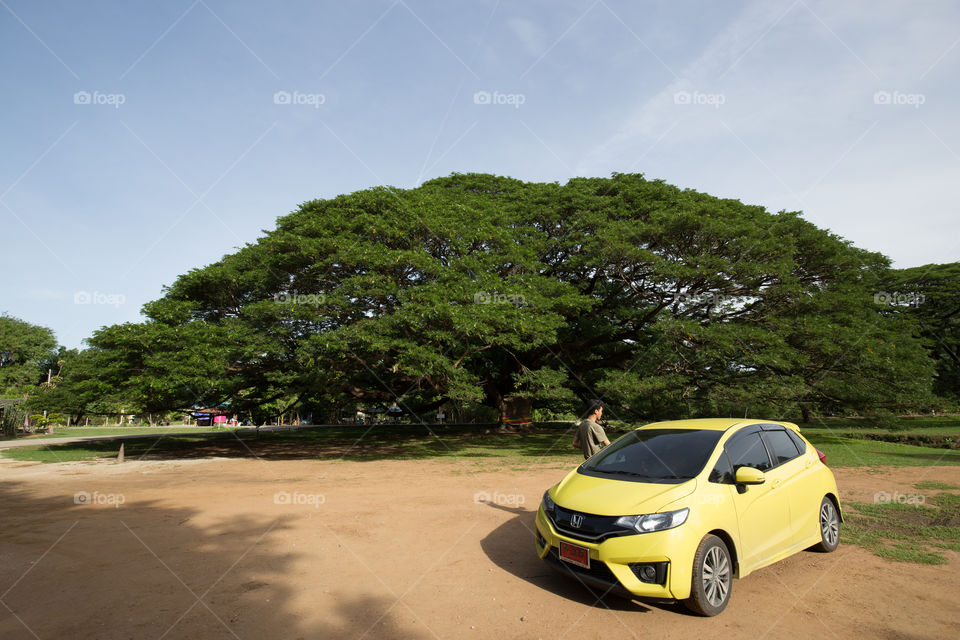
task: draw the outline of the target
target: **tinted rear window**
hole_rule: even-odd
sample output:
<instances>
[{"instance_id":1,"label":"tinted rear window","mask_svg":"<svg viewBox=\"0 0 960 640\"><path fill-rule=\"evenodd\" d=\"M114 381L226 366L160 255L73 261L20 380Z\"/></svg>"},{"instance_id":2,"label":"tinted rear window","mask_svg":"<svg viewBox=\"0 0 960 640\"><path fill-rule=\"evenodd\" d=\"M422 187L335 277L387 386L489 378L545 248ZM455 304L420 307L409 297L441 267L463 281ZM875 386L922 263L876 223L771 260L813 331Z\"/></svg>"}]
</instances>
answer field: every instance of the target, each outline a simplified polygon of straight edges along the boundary
<instances>
[{"instance_id":1,"label":"tinted rear window","mask_svg":"<svg viewBox=\"0 0 960 640\"><path fill-rule=\"evenodd\" d=\"M709 458L723 432L711 430L665 429L640 429L623 436L582 465L579 470L581 474L598 477L607 477L636 482L678 483L692 478L700 472Z\"/></svg>"},{"instance_id":2,"label":"tinted rear window","mask_svg":"<svg viewBox=\"0 0 960 640\"><path fill-rule=\"evenodd\" d=\"M804 440L797 434L792 430L788 429L787 432L788 435L797 447L801 454L806 451L806 444Z\"/></svg>"},{"instance_id":3,"label":"tinted rear window","mask_svg":"<svg viewBox=\"0 0 960 640\"><path fill-rule=\"evenodd\" d=\"M799 453L796 446L793 441L784 430L763 431L763 438L767 445L775 466L784 463L797 457Z\"/></svg>"}]
</instances>

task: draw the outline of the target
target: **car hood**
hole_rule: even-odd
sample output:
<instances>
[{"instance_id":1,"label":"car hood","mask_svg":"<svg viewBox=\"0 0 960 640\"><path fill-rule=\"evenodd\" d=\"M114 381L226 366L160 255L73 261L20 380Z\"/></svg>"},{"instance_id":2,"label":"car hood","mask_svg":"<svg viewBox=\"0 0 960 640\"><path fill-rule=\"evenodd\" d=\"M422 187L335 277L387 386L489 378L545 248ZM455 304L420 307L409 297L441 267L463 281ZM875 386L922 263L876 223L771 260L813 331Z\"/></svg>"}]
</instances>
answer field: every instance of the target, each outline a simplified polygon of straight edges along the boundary
<instances>
[{"instance_id":1,"label":"car hood","mask_svg":"<svg viewBox=\"0 0 960 640\"><path fill-rule=\"evenodd\" d=\"M667 484L636 482L588 476L580 474L575 470L569 474L554 488L552 496L557 505L563 508L598 515L612 516L631 515L656 512L665 506L689 495L696 489L697 482L695 478L679 484Z\"/></svg>"}]
</instances>

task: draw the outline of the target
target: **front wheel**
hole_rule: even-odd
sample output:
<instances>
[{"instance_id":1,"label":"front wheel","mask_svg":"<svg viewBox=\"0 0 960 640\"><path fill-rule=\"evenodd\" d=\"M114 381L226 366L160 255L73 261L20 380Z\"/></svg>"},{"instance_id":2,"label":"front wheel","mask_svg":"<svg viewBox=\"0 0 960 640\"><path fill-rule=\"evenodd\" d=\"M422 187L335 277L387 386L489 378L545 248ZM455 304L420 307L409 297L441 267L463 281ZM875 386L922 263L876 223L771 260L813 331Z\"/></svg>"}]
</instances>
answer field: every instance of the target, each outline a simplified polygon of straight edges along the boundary
<instances>
[{"instance_id":1,"label":"front wheel","mask_svg":"<svg viewBox=\"0 0 960 640\"><path fill-rule=\"evenodd\" d=\"M821 502L818 520L821 534L821 542L813 547L815 550L828 553L835 551L839 544L839 538L840 518L836 507L830 497L825 496Z\"/></svg>"},{"instance_id":2,"label":"front wheel","mask_svg":"<svg viewBox=\"0 0 960 640\"><path fill-rule=\"evenodd\" d=\"M704 616L714 616L722 612L729 602L732 583L732 564L728 548L718 536L708 535L703 538L695 554L691 590L691 597L684 601L685 606L695 613Z\"/></svg>"}]
</instances>

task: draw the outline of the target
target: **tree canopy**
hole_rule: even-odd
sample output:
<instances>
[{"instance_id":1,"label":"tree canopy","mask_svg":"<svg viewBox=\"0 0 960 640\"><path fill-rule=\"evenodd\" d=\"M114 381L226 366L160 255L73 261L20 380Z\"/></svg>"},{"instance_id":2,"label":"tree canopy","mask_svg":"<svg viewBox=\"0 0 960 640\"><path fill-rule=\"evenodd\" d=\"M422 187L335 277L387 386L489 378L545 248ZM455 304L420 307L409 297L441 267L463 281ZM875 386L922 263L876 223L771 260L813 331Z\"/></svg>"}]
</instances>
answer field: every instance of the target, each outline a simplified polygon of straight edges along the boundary
<instances>
[{"instance_id":1,"label":"tree canopy","mask_svg":"<svg viewBox=\"0 0 960 640\"><path fill-rule=\"evenodd\" d=\"M885 291L877 292L876 303L884 307L884 313L888 315L908 315L916 321L934 362L937 374L932 388L937 395L956 401L960 399L960 263L932 264L901 270L892 270L885 279Z\"/></svg>"},{"instance_id":2,"label":"tree canopy","mask_svg":"<svg viewBox=\"0 0 960 640\"><path fill-rule=\"evenodd\" d=\"M5 315L0 315L0 397L18 397L27 395L31 389L46 378L47 367L55 357L57 344L53 332L48 328L31 324L25 321Z\"/></svg>"},{"instance_id":3,"label":"tree canopy","mask_svg":"<svg viewBox=\"0 0 960 640\"><path fill-rule=\"evenodd\" d=\"M874 301L889 272L889 261L811 224L794 212L779 213L628 174L574 179L564 184L532 183L486 174L456 174L409 189L379 187L301 205L256 241L215 263L180 276L161 298L144 306L147 321L102 328L89 340L102 384L136 399L143 412L224 403L259 420L296 405L320 419L343 406L396 400L415 415L444 403L481 403L505 413L531 405L572 410L590 398L603 398L623 417L670 417L701 414L783 414L808 406L817 410L913 407L929 401L934 366L926 351L919 317L885 312Z\"/></svg>"}]
</instances>

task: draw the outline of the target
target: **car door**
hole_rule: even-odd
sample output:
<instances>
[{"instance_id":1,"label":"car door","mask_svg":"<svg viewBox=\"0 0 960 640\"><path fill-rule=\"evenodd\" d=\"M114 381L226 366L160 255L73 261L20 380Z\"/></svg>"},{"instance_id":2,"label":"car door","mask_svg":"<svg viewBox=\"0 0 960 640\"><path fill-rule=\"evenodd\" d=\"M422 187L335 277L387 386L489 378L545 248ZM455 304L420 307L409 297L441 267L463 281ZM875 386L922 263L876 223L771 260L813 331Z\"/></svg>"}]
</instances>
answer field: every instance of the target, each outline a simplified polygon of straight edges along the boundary
<instances>
[{"instance_id":1,"label":"car door","mask_svg":"<svg viewBox=\"0 0 960 640\"><path fill-rule=\"evenodd\" d=\"M747 572L766 563L789 544L793 536L790 518L789 501L782 489L784 478L780 472L768 476L763 484L738 487L731 495L735 506L739 523L742 552L742 564ZM728 440L724 448L735 471L744 466L756 468L767 474L772 468L770 457L760 435L761 429L757 424L744 428Z\"/></svg>"},{"instance_id":2,"label":"car door","mask_svg":"<svg viewBox=\"0 0 960 640\"><path fill-rule=\"evenodd\" d=\"M782 465L790 471L788 491L789 495L791 518L795 544L801 545L819 533L819 506L823 496L819 489L816 473L819 460L813 455L807 455L807 446L803 439L790 429L785 429L778 425L764 425L763 437L772 457L779 459ZM792 456L788 461L784 459L788 456ZM792 449L786 442L793 444Z\"/></svg>"},{"instance_id":3,"label":"car door","mask_svg":"<svg viewBox=\"0 0 960 640\"><path fill-rule=\"evenodd\" d=\"M805 467L796 444L788 435L785 428L780 425L763 425L761 435L774 466L767 475L773 474L773 481L778 484L778 490L782 492L789 505L791 525L791 533L786 546L790 549L801 541L803 531L801 524L806 516L816 515L817 509L807 508L806 504L809 500L810 491L805 480Z\"/></svg>"}]
</instances>

